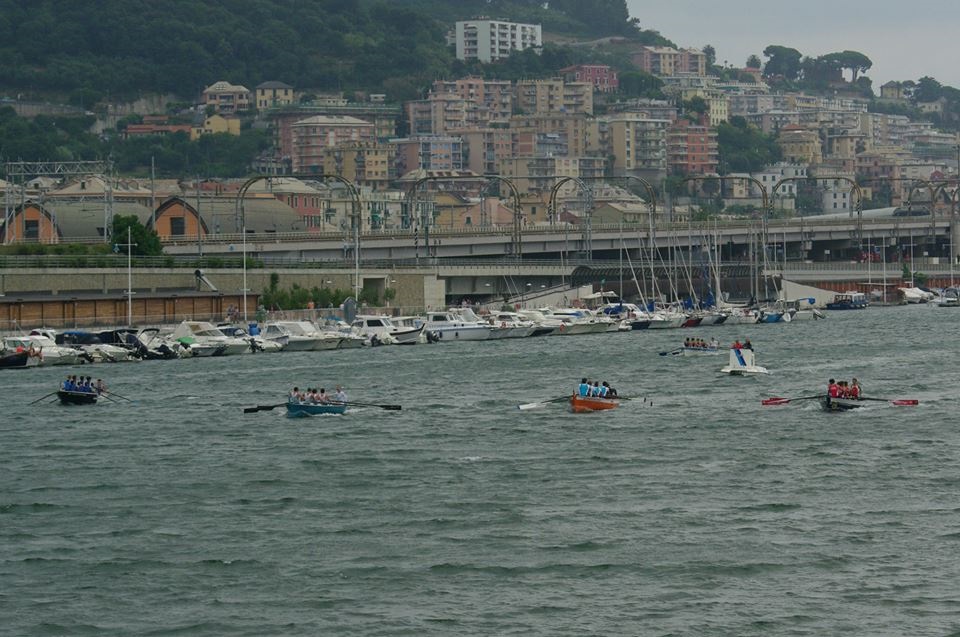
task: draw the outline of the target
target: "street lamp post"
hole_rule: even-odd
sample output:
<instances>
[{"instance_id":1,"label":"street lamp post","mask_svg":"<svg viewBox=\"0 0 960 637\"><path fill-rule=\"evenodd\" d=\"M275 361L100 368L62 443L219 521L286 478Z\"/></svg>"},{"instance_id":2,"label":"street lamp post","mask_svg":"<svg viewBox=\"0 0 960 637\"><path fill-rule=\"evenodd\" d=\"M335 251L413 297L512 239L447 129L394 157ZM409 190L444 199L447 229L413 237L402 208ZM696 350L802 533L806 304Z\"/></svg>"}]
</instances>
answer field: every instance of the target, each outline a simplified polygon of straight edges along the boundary
<instances>
[{"instance_id":1,"label":"street lamp post","mask_svg":"<svg viewBox=\"0 0 960 637\"><path fill-rule=\"evenodd\" d=\"M133 293L132 286L132 247L137 245L132 240L131 227L128 225L128 235L126 244L115 244L115 251L119 251L119 247L123 246L127 248L128 255L128 277L126 294L127 296L127 310L128 326L132 328L132 297Z\"/></svg>"}]
</instances>

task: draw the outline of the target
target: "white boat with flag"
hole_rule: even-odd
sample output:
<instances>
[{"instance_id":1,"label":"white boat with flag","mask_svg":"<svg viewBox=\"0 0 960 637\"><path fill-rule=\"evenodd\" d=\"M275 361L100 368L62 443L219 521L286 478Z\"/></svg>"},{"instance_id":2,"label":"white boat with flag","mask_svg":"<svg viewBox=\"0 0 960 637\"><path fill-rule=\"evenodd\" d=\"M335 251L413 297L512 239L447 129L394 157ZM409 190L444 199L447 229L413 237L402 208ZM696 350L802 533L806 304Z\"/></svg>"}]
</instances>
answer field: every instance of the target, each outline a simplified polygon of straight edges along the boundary
<instances>
[{"instance_id":1,"label":"white boat with flag","mask_svg":"<svg viewBox=\"0 0 960 637\"><path fill-rule=\"evenodd\" d=\"M735 345L729 349L729 364L719 371L730 375L751 375L768 374L770 373L766 368L756 365L754 350Z\"/></svg>"}]
</instances>

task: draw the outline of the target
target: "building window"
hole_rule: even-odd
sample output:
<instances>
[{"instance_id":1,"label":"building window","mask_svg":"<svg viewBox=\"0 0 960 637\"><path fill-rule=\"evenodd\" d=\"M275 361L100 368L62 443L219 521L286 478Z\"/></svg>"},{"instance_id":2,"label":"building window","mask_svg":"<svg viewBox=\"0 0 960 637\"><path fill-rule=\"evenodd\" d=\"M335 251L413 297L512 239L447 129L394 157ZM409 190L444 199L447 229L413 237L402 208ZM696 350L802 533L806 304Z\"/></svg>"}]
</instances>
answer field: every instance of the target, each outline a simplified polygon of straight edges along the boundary
<instances>
[{"instance_id":1,"label":"building window","mask_svg":"<svg viewBox=\"0 0 960 637\"><path fill-rule=\"evenodd\" d=\"M185 233L185 221L184 217L172 217L170 220L170 232L172 236L183 236Z\"/></svg>"},{"instance_id":2,"label":"building window","mask_svg":"<svg viewBox=\"0 0 960 637\"><path fill-rule=\"evenodd\" d=\"M31 239L35 240L39 239L39 220L25 220L24 229L24 238L29 240Z\"/></svg>"}]
</instances>

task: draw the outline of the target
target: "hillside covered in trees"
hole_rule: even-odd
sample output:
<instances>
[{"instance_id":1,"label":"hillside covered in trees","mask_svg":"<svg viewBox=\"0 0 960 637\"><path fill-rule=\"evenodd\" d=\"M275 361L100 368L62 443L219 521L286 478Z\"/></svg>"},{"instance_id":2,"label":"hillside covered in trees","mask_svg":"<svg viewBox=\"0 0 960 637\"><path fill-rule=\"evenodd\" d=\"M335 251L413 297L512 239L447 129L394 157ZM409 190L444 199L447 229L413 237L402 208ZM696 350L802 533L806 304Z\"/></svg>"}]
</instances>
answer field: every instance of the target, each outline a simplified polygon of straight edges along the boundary
<instances>
[{"instance_id":1,"label":"hillside covered in trees","mask_svg":"<svg viewBox=\"0 0 960 637\"><path fill-rule=\"evenodd\" d=\"M94 3L69 0L0 0L0 91L58 96L88 105L103 99L118 100L146 92L172 93L191 98L217 79L253 86L265 80L279 80L296 86L324 90L365 90L390 93L396 99L408 98L414 89L425 87L434 79L462 71L444 37L455 21L481 15L542 23L547 31L587 38L615 35L651 42L665 41L657 33L641 31L629 18L625 0L438 0L167 0L100 0ZM537 72L521 65L519 72Z\"/></svg>"}]
</instances>

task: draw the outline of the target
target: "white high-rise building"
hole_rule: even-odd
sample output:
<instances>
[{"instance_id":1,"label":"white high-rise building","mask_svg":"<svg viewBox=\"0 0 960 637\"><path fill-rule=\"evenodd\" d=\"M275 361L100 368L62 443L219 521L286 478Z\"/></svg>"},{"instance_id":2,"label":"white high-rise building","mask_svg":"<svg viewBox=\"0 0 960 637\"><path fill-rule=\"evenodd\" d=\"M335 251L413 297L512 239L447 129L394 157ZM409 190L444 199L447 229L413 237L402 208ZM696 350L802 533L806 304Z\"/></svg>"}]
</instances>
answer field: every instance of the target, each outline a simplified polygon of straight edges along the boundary
<instances>
[{"instance_id":1,"label":"white high-rise building","mask_svg":"<svg viewBox=\"0 0 960 637\"><path fill-rule=\"evenodd\" d=\"M522 50L533 47L538 48L542 46L542 31L540 25L524 24L484 19L478 20L456 22L455 38L457 58L461 60L477 59L482 62L489 62L508 57L512 51Z\"/></svg>"}]
</instances>

